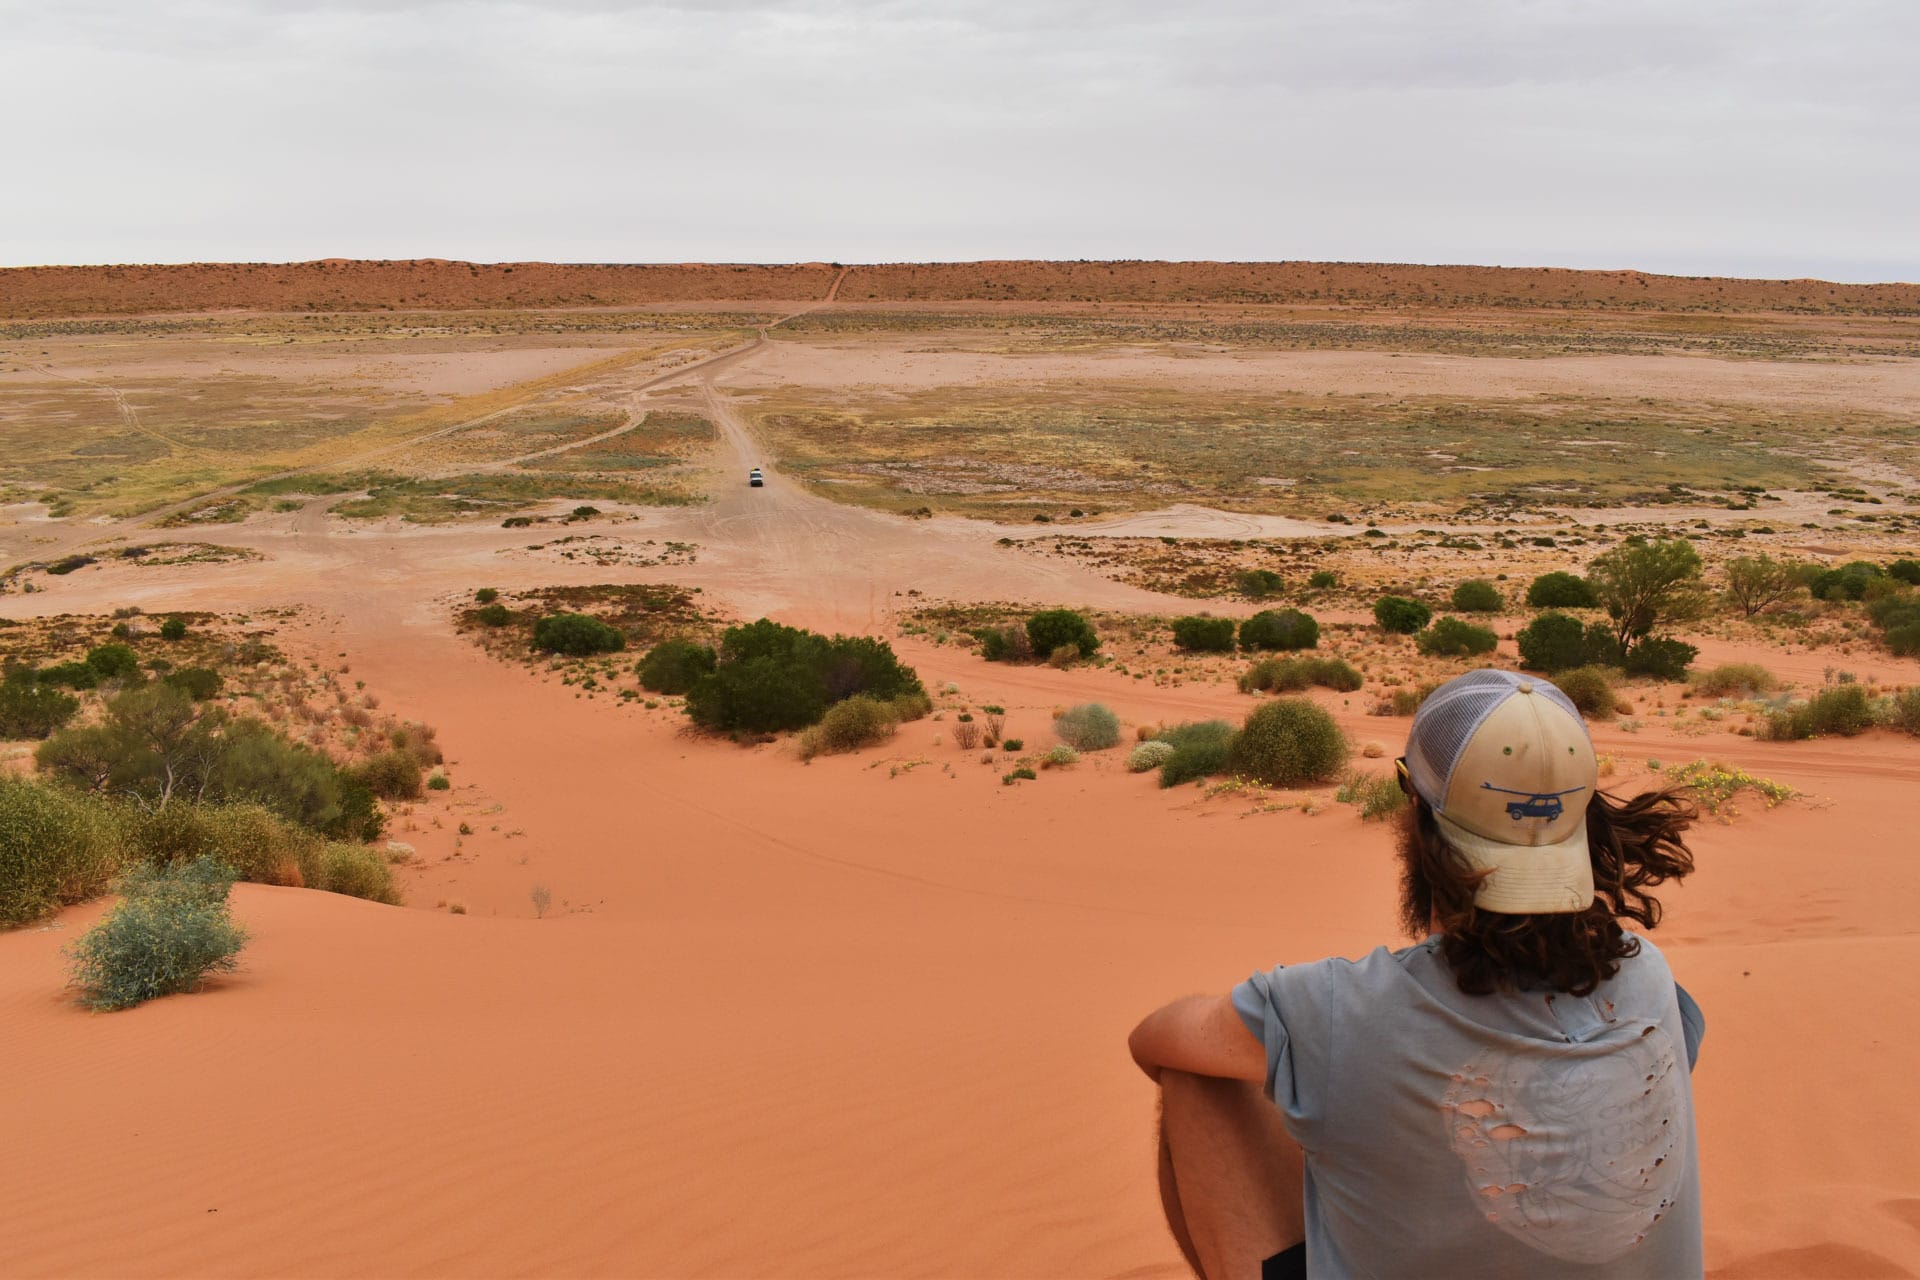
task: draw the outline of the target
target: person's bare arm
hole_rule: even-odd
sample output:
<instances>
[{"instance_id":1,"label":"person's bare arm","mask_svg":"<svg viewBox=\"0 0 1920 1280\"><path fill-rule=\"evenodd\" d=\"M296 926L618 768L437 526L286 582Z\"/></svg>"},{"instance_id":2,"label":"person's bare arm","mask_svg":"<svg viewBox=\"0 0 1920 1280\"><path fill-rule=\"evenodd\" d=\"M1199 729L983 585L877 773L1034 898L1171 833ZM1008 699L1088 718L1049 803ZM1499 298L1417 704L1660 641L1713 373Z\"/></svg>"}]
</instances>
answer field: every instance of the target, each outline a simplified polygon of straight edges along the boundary
<instances>
[{"instance_id":1,"label":"person's bare arm","mask_svg":"<svg viewBox=\"0 0 1920 1280\"><path fill-rule=\"evenodd\" d=\"M1153 1012L1138 1024L1128 1039L1133 1059L1149 1077L1158 1082L1161 1070L1169 1068L1206 1076L1263 1082L1267 1065L1264 1047L1248 1030L1228 996L1193 995L1179 999Z\"/></svg>"}]
</instances>

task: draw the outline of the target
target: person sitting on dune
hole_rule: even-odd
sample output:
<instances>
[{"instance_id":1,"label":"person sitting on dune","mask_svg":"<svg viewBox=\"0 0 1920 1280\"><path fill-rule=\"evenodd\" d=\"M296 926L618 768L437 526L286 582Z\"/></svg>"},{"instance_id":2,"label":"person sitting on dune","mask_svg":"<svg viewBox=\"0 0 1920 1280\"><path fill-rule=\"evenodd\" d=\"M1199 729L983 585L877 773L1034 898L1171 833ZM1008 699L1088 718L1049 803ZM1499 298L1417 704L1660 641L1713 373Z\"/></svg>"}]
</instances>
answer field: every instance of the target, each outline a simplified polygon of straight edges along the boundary
<instances>
[{"instance_id":1,"label":"person sitting on dune","mask_svg":"<svg viewBox=\"0 0 1920 1280\"><path fill-rule=\"evenodd\" d=\"M1259 1276L1700 1276L1703 1270L1698 1168L1690 1076L1705 1022L1654 946L1619 924L1656 925L1661 906L1647 890L1693 870L1682 836L1697 811L1669 790L1619 801L1598 791L1595 753L1578 711L1551 683L1511 672L1483 669L1444 684L1419 709L1397 772L1410 801L1400 836L1403 919L1417 946L1260 971L1225 996L1189 996L1148 1015L1129 1037L1134 1060L1160 1086L1160 1189L1170 1227L1189 1263L1206 1280Z\"/></svg>"}]
</instances>

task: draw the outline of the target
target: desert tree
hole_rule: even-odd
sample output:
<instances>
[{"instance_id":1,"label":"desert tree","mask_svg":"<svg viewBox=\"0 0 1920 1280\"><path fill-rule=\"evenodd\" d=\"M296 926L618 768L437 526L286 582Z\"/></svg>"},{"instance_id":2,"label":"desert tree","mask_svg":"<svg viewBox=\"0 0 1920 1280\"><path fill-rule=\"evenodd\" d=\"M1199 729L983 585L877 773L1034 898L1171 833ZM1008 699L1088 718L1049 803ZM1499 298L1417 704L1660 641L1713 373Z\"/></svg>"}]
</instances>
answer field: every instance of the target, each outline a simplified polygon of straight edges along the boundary
<instances>
[{"instance_id":1,"label":"desert tree","mask_svg":"<svg viewBox=\"0 0 1920 1280\"><path fill-rule=\"evenodd\" d=\"M1776 560L1764 552L1755 555L1735 558L1726 565L1728 599L1746 618L1750 618L1799 589L1803 580L1796 565L1789 561Z\"/></svg>"},{"instance_id":2,"label":"desert tree","mask_svg":"<svg viewBox=\"0 0 1920 1280\"><path fill-rule=\"evenodd\" d=\"M1602 607L1613 621L1615 637L1624 651L1659 626L1697 617L1705 600L1700 587L1702 559L1689 540L1682 539L1630 540L1599 556L1590 566L1588 578Z\"/></svg>"}]
</instances>

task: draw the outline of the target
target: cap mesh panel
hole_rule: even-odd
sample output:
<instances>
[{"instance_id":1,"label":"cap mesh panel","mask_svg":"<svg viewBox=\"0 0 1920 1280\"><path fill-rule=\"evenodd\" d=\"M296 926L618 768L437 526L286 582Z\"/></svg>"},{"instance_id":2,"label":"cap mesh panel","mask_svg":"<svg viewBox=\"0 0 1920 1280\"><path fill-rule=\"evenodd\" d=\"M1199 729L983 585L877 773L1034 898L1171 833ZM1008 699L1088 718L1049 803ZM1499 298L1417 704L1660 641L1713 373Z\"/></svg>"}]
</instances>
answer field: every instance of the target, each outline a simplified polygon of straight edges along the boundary
<instances>
[{"instance_id":1,"label":"cap mesh panel","mask_svg":"<svg viewBox=\"0 0 1920 1280\"><path fill-rule=\"evenodd\" d=\"M1566 710L1576 723L1585 724L1568 697L1548 681L1498 669L1483 669L1467 673L1442 686L1422 704L1415 716L1406 753L1409 775L1417 791L1438 811L1444 811L1444 802L1454 772L1470 738L1482 723L1523 681L1532 685L1536 696L1544 696Z\"/></svg>"}]
</instances>

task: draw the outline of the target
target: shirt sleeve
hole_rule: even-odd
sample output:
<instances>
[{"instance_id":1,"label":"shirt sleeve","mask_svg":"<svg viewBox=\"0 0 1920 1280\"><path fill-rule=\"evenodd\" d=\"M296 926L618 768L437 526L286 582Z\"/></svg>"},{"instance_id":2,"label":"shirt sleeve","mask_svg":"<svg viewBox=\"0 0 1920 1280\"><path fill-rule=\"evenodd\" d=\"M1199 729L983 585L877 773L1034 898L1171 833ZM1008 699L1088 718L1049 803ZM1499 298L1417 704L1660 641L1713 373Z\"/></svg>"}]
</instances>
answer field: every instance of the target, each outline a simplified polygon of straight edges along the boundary
<instances>
[{"instance_id":1,"label":"shirt sleeve","mask_svg":"<svg viewBox=\"0 0 1920 1280\"><path fill-rule=\"evenodd\" d=\"M1251 1034L1263 1044L1266 1055L1265 1093L1291 1120L1308 1121L1316 1117L1324 1104L1327 1067L1332 1052L1328 1003L1330 984L1326 961L1256 972L1232 990L1234 1008Z\"/></svg>"},{"instance_id":2,"label":"shirt sleeve","mask_svg":"<svg viewBox=\"0 0 1920 1280\"><path fill-rule=\"evenodd\" d=\"M1703 1012L1688 992L1677 981L1675 985L1690 1072L1697 1062L1700 1046L1705 1034L1705 1021Z\"/></svg>"}]
</instances>

